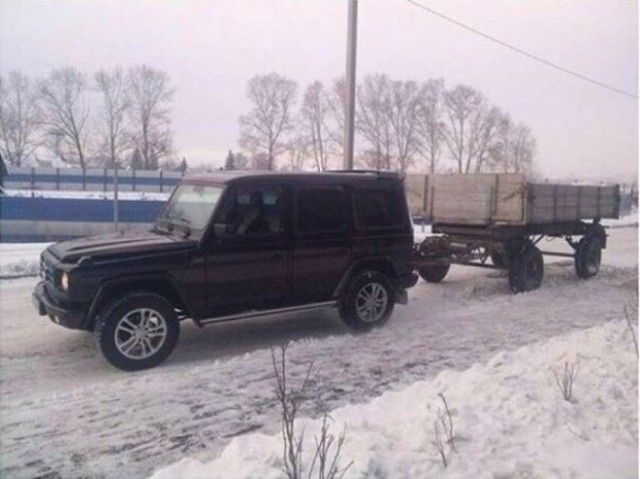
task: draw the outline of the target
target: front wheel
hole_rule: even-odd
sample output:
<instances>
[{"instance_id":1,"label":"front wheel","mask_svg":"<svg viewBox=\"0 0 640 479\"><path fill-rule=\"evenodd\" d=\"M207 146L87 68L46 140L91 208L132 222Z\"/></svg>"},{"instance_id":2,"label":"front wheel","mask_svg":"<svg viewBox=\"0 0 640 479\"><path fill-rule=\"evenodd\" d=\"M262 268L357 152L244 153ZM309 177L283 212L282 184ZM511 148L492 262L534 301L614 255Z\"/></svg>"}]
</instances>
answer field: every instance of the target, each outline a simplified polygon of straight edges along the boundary
<instances>
[{"instance_id":1,"label":"front wheel","mask_svg":"<svg viewBox=\"0 0 640 479\"><path fill-rule=\"evenodd\" d=\"M176 344L179 336L179 322L171 304L161 296L151 293L130 293L108 305L99 316L95 329L96 344L107 361L121 370L130 371L146 369L156 366L162 362L170 355Z\"/></svg>"},{"instance_id":2,"label":"front wheel","mask_svg":"<svg viewBox=\"0 0 640 479\"><path fill-rule=\"evenodd\" d=\"M542 254L538 248L532 244L527 244L519 253L515 254L509 265L509 283L511 288L514 293L526 292L534 290L540 287L544 273L544 267Z\"/></svg>"},{"instance_id":3,"label":"front wheel","mask_svg":"<svg viewBox=\"0 0 640 479\"><path fill-rule=\"evenodd\" d=\"M394 289L387 276L376 271L364 271L356 276L352 282L340 306L340 316L347 325L356 330L367 330L384 324L391 315L394 305Z\"/></svg>"}]
</instances>

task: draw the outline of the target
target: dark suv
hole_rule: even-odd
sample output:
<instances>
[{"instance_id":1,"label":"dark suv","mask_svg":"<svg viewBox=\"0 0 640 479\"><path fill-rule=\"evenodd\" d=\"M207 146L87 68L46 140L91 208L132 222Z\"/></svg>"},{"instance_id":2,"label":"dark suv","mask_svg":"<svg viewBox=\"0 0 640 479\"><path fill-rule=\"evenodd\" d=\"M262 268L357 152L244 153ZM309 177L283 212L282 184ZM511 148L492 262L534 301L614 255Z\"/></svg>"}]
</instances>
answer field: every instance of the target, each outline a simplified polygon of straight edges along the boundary
<instances>
[{"instance_id":1,"label":"dark suv","mask_svg":"<svg viewBox=\"0 0 640 479\"><path fill-rule=\"evenodd\" d=\"M186 178L178 185L149 232L90 237L61 242L48 247L41 255L41 278L32 297L39 313L68 328L94 331L99 348L110 363L126 371L153 367L168 357L178 340L180 320L191 317L198 326L277 313L337 307L343 320L354 329L365 330L386 322L396 302L407 304L406 290L418 281L412 265L413 232L400 175L383 172L282 173L245 173L202 174Z\"/></svg>"}]
</instances>

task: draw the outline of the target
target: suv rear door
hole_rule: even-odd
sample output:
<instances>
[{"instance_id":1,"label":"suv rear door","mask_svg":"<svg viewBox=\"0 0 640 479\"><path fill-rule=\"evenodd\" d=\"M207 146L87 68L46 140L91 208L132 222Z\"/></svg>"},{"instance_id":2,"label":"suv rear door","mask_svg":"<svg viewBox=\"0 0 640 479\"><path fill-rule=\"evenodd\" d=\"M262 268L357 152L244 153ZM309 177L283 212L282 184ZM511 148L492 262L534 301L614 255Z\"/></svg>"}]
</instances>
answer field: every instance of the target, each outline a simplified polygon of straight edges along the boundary
<instances>
[{"instance_id":1,"label":"suv rear door","mask_svg":"<svg viewBox=\"0 0 640 479\"><path fill-rule=\"evenodd\" d=\"M349 232L351 228L351 216L345 188L341 186L318 185L293 187L294 208L292 254L292 291L294 304L323 302L331 300L333 292L350 263L351 253L349 238Z\"/></svg>"}]
</instances>

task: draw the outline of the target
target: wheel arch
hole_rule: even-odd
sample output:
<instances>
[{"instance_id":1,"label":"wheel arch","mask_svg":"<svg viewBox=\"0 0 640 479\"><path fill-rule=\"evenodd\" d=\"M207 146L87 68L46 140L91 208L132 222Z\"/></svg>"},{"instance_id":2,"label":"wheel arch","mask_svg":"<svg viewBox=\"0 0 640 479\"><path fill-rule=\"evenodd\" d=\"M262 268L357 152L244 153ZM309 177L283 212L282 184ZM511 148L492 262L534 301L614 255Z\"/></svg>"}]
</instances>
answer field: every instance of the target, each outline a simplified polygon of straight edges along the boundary
<instances>
[{"instance_id":1,"label":"wheel arch","mask_svg":"<svg viewBox=\"0 0 640 479\"><path fill-rule=\"evenodd\" d=\"M361 259L353 263L343 275L334 291L333 296L335 298L339 298L347 291L352 280L356 275L363 271L368 270L378 271L388 277L395 288L397 284L399 275L393 261L388 257L371 257Z\"/></svg>"},{"instance_id":2,"label":"wheel arch","mask_svg":"<svg viewBox=\"0 0 640 479\"><path fill-rule=\"evenodd\" d=\"M166 274L154 274L152 275L147 275L112 279L105 282L99 287L97 293L90 306L85 321L85 329L93 329L97 313L107 304L119 296L136 291L158 294L164 298L175 308L185 311L189 316L193 317L193 312L191 308L174 279L170 276Z\"/></svg>"}]
</instances>

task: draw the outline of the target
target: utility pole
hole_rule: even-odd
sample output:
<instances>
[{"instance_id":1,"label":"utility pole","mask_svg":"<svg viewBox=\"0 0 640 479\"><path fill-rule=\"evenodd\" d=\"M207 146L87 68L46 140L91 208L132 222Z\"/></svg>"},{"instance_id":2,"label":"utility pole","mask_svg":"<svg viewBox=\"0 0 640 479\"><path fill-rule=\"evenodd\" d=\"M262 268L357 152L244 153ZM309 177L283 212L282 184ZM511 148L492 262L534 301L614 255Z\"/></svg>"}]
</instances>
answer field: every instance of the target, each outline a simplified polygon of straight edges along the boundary
<instances>
[{"instance_id":1,"label":"utility pole","mask_svg":"<svg viewBox=\"0 0 640 479\"><path fill-rule=\"evenodd\" d=\"M355 104L356 82L356 63L357 41L357 0L349 0L348 16L346 82L347 93L346 98L345 126L344 143L344 168L348 170L353 170L354 140Z\"/></svg>"}]
</instances>

